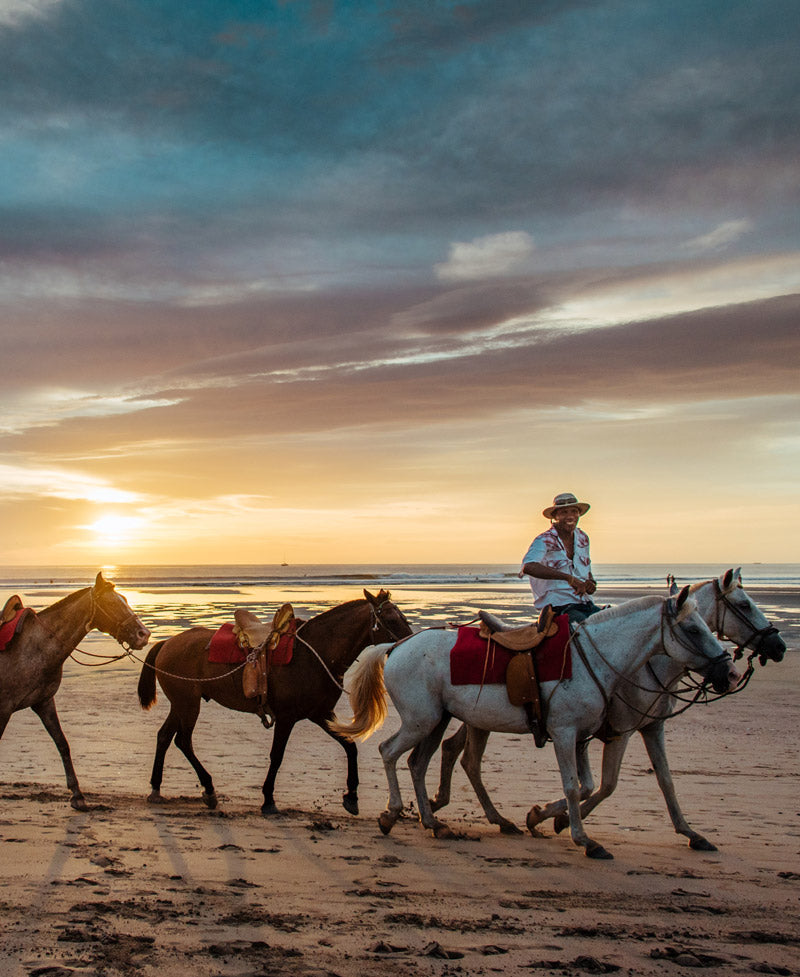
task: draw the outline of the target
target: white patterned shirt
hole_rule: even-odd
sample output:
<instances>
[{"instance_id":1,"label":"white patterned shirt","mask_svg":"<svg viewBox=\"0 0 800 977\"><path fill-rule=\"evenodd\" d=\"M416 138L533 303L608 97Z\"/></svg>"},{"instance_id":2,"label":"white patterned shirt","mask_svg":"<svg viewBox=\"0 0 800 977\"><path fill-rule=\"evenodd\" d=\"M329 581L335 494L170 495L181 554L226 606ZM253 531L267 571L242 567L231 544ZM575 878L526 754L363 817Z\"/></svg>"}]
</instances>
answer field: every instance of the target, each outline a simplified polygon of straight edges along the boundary
<instances>
[{"instance_id":1,"label":"white patterned shirt","mask_svg":"<svg viewBox=\"0 0 800 977\"><path fill-rule=\"evenodd\" d=\"M586 581L591 575L591 566L589 538L580 528L576 528L574 534L574 557L570 560L564 544L555 527L551 527L533 540L522 561L522 566L533 561ZM528 576L534 599L535 609L541 609L548 605L559 606L572 603L591 602L590 595L578 595L568 581L557 579L540 579Z\"/></svg>"}]
</instances>

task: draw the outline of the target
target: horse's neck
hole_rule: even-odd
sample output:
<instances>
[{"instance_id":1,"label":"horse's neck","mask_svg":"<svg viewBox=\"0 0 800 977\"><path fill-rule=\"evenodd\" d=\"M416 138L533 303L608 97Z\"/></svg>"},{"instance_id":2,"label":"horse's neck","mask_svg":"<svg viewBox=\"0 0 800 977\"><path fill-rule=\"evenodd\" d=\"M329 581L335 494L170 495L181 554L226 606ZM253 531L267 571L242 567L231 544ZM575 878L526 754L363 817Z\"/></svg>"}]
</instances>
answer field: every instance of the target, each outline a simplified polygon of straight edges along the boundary
<instances>
[{"instance_id":1,"label":"horse's neck","mask_svg":"<svg viewBox=\"0 0 800 977\"><path fill-rule=\"evenodd\" d=\"M360 652L372 642L371 631L371 615L366 601L356 601L349 605L343 605L328 612L310 622L303 636L336 672L344 673L355 660Z\"/></svg>"},{"instance_id":2,"label":"horse's neck","mask_svg":"<svg viewBox=\"0 0 800 977\"><path fill-rule=\"evenodd\" d=\"M620 679L620 675L630 675L644 666L652 656L662 650L661 633L661 605L656 605L634 614L599 622L590 617L583 626L598 654L590 657L591 668L606 675L606 684L615 685Z\"/></svg>"},{"instance_id":3,"label":"horse's neck","mask_svg":"<svg viewBox=\"0 0 800 977\"><path fill-rule=\"evenodd\" d=\"M88 632L87 626L91 613L91 597L90 590L86 589L38 612L39 620L61 646L67 657Z\"/></svg>"},{"instance_id":4,"label":"horse's neck","mask_svg":"<svg viewBox=\"0 0 800 977\"><path fill-rule=\"evenodd\" d=\"M692 597L696 600L699 614L712 631L716 626L717 622L717 597L714 585L715 581L707 581L691 591Z\"/></svg>"},{"instance_id":5,"label":"horse's neck","mask_svg":"<svg viewBox=\"0 0 800 977\"><path fill-rule=\"evenodd\" d=\"M651 668L658 684L666 688L670 688L685 672L685 666L669 656L665 654L656 654L651 657L646 666ZM664 691L660 687L659 692Z\"/></svg>"}]
</instances>

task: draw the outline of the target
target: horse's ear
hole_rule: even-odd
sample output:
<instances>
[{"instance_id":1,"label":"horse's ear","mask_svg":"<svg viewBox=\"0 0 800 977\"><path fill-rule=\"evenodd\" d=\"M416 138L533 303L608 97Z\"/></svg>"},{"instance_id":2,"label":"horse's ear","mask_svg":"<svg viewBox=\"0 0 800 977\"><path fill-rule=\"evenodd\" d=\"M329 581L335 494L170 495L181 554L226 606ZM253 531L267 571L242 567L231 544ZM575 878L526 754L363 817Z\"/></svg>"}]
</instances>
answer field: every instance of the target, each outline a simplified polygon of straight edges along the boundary
<instances>
[{"instance_id":1,"label":"horse's ear","mask_svg":"<svg viewBox=\"0 0 800 977\"><path fill-rule=\"evenodd\" d=\"M732 568L726 571L723 578L722 583L722 588L725 592L730 589L734 576L734 572Z\"/></svg>"},{"instance_id":2,"label":"horse's ear","mask_svg":"<svg viewBox=\"0 0 800 977\"><path fill-rule=\"evenodd\" d=\"M374 606L377 598L373 595L365 588L363 592L365 599Z\"/></svg>"},{"instance_id":3,"label":"horse's ear","mask_svg":"<svg viewBox=\"0 0 800 977\"><path fill-rule=\"evenodd\" d=\"M690 589L689 585L686 585L680 592L677 598L676 605L676 611L680 611L683 606L688 598Z\"/></svg>"},{"instance_id":4,"label":"horse's ear","mask_svg":"<svg viewBox=\"0 0 800 977\"><path fill-rule=\"evenodd\" d=\"M95 580L94 589L99 593L105 590L114 589L114 584L109 581L107 581L103 578L102 571L99 571Z\"/></svg>"}]
</instances>

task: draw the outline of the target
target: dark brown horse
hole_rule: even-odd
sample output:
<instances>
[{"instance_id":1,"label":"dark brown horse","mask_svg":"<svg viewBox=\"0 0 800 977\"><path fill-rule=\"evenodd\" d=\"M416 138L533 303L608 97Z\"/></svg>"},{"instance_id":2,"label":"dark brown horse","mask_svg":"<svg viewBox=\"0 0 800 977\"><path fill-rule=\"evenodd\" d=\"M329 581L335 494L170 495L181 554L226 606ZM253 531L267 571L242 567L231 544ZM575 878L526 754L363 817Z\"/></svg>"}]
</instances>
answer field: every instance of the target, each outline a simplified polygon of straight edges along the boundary
<instances>
[{"instance_id":1,"label":"dark brown horse","mask_svg":"<svg viewBox=\"0 0 800 977\"><path fill-rule=\"evenodd\" d=\"M274 785L292 729L297 722L307 718L342 745L348 760L347 790L343 797L343 805L349 813L358 814L358 783L357 750L354 743L327 729L342 691L343 674L365 647L378 642L392 642L413 633L407 621L384 589L376 597L364 589L364 598L343 603L299 625L291 662L270 669L267 701L275 720L269 767L263 787L262 815L278 813L274 801ZM258 699L243 696L241 667L208 662L208 647L215 630L197 626L152 646L141 672L138 691L142 708L149 709L156 700L156 677L170 703L170 711L158 733L149 800L155 804L163 800L160 793L165 755L173 739L197 773L203 790L203 800L211 809L218 804L212 778L194 753L192 738L202 699L212 699L230 710L258 714Z\"/></svg>"},{"instance_id":2,"label":"dark brown horse","mask_svg":"<svg viewBox=\"0 0 800 977\"><path fill-rule=\"evenodd\" d=\"M22 618L16 633L6 649L0 653L0 738L13 712L29 707L37 714L58 748L66 774L67 786L71 793L71 807L82 811L88 809L72 764L69 744L59 722L54 697L60 686L64 662L91 630L98 629L112 636L124 647L140 650L149 642L150 632L132 611L124 597L98 573L94 586L79 590L37 613L30 612Z\"/></svg>"}]
</instances>

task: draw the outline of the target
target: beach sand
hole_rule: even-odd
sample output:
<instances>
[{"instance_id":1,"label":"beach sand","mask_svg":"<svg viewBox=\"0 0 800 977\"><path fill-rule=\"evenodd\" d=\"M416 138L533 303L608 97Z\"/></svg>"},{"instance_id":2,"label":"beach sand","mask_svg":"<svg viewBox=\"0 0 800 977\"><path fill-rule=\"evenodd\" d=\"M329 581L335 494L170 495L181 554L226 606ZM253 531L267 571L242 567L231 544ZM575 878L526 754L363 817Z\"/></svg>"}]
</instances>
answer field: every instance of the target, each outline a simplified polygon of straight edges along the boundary
<instances>
[{"instance_id":1,"label":"beach sand","mask_svg":"<svg viewBox=\"0 0 800 977\"><path fill-rule=\"evenodd\" d=\"M361 815L353 818L340 806L346 767L342 750L307 722L296 727L276 787L279 817L260 817L260 788L271 738L255 719L205 704L195 737L196 751L214 775L221 806L213 812L203 807L194 775L173 746L168 755L163 791L170 803L156 807L145 803L156 732L166 712L163 695L150 713L142 713L135 696L138 667L132 661L93 670L69 670L56 701L90 811L78 814L69 807L60 760L52 743L31 711L14 715L0 744L0 837L2 856L2 977L93 975L228 977L271 975L504 975L610 973L675 975L699 968L710 974L800 973L800 740L797 702L800 689L800 653L790 650L783 662L759 666L744 693L679 716L668 728L668 749L679 798L690 823L720 847L717 853L692 852L672 827L640 739L631 742L617 791L586 822L592 835L614 854L614 861L592 862L547 823L542 838L503 835L485 820L460 767L454 776L452 804L440 814L458 833L456 840L435 840L410 814L385 838L376 825L388 792L377 746L397 725L392 712L384 728L359 747ZM553 748L536 750L529 738L497 734L489 739L483 777L499 809L523 828L529 806L561 796ZM781 627L790 649L799 649L796 595L752 593ZM406 804L413 798L405 764L399 768ZM600 744L592 744L593 768L599 781ZM428 777L432 793L438 779L438 755Z\"/></svg>"}]
</instances>

